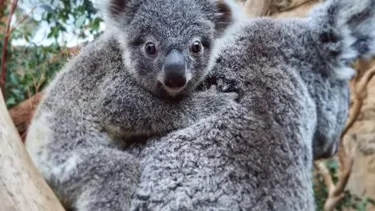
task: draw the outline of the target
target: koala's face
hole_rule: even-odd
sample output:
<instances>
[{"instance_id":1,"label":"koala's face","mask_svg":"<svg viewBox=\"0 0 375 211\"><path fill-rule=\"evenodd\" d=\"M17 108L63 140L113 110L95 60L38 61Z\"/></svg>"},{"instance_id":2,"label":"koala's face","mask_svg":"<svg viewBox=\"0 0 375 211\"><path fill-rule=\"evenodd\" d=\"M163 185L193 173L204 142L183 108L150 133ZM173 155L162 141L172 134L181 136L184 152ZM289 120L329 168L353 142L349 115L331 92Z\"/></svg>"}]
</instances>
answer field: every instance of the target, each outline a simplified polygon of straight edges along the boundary
<instances>
[{"instance_id":1,"label":"koala's face","mask_svg":"<svg viewBox=\"0 0 375 211\"><path fill-rule=\"evenodd\" d=\"M157 94L167 94L173 96L192 89L199 83L206 74L214 41L215 32L214 25L201 14L200 8L196 8L192 5L181 5L184 1L175 1L174 3L168 4L158 2L156 5L149 1L141 5L137 13L132 20L127 30L128 38L126 44L132 70L140 84L148 90ZM186 7L191 7L191 10L181 10L179 5Z\"/></svg>"},{"instance_id":2,"label":"koala's face","mask_svg":"<svg viewBox=\"0 0 375 211\"><path fill-rule=\"evenodd\" d=\"M144 88L153 93L159 96L175 96L183 93L187 93L196 87L202 80L206 76L216 38L231 20L231 11L228 6L222 1L219 3L214 0L172 0L158 1L154 0L144 1L139 0L130 2L113 0L111 10L112 14L118 13L118 15L113 15L112 22L117 21L118 38L124 47L125 63L127 67L133 74L138 83ZM123 14L117 8L123 8L124 14Z\"/></svg>"}]
</instances>

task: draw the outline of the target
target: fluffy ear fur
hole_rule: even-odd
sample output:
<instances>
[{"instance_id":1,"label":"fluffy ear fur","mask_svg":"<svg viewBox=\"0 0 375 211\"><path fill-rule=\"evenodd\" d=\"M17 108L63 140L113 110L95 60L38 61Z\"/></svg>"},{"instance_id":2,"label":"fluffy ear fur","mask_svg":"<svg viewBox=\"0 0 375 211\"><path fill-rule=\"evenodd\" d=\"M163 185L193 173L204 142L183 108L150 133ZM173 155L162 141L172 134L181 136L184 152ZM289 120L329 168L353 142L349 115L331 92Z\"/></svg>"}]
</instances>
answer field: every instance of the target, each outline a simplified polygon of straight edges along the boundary
<instances>
[{"instance_id":1,"label":"fluffy ear fur","mask_svg":"<svg viewBox=\"0 0 375 211\"><path fill-rule=\"evenodd\" d=\"M110 0L110 3L107 8L108 8L108 10L113 17L117 17L122 15L125 11L126 6L127 2L127 0Z\"/></svg>"},{"instance_id":2,"label":"fluffy ear fur","mask_svg":"<svg viewBox=\"0 0 375 211\"><path fill-rule=\"evenodd\" d=\"M337 77L343 79L347 79L353 75L353 70L349 68L344 68L347 64L352 62L358 58L369 58L375 56L375 0L327 0L326 2L316 7L310 11L309 15L314 21L313 23L315 28L318 29L318 47L321 48L325 58L331 60L336 67L337 73Z\"/></svg>"},{"instance_id":3,"label":"fluffy ear fur","mask_svg":"<svg viewBox=\"0 0 375 211\"><path fill-rule=\"evenodd\" d=\"M237 3L231 0L211 0L215 5L216 6L215 17L215 26L218 36L221 37L228 27L232 25L235 21L242 19L246 17L244 13Z\"/></svg>"},{"instance_id":4,"label":"fluffy ear fur","mask_svg":"<svg viewBox=\"0 0 375 211\"><path fill-rule=\"evenodd\" d=\"M101 12L103 15L106 24L113 25L120 25L117 23L122 23L127 20L126 19L127 10L130 6L132 4L132 0L98 0L97 3L97 7Z\"/></svg>"}]
</instances>

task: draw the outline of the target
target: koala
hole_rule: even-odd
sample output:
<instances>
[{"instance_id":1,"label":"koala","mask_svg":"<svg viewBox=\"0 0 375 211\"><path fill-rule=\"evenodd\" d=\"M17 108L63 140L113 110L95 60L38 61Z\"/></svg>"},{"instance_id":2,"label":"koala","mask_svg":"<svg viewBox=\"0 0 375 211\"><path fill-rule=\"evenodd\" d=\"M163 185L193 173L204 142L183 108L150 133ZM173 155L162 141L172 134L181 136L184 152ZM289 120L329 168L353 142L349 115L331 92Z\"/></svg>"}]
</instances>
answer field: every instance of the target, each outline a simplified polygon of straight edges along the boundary
<instances>
[{"instance_id":1,"label":"koala","mask_svg":"<svg viewBox=\"0 0 375 211\"><path fill-rule=\"evenodd\" d=\"M348 83L354 72L350 65L356 58L369 58L375 55L375 0L328 0L314 7L307 17L275 19L265 17L244 20L237 24L222 40L215 63L207 78L209 84L221 79L231 89L239 89L241 93L238 104L228 106L216 114L185 128L174 131L162 137L152 138L145 144L135 144L125 150L139 159L141 176L135 193L132 197L131 210L171 211L176 210L239 210L285 210L302 211L315 210L311 173L313 159L332 157L337 151L340 136L347 118L350 94Z\"/></svg>"},{"instance_id":2,"label":"koala","mask_svg":"<svg viewBox=\"0 0 375 211\"><path fill-rule=\"evenodd\" d=\"M186 0L161 4L157 0L151 1L139 0L135 1L113 0L99 1L99 7L105 16L105 22L119 46L122 56L124 66L132 80L132 88L134 84L148 92L144 94L130 88L119 76L114 76L103 82L103 88L106 95L100 100L102 109L101 120L103 126L109 134L113 135L114 139L127 139L134 140L134 136L145 136L160 135L178 128L190 125L198 119L216 111L222 104L237 97L235 93L226 94L222 93L202 93L195 95L193 99L178 104L174 103L189 95L195 89L208 73L213 63L217 40L224 35L228 28L237 20L244 16L239 7L230 0L223 1L219 0L192 1ZM138 99L129 102L129 96L136 95ZM158 98L157 104L148 98L153 96ZM221 95L222 100L218 98L212 95ZM149 112L153 109L157 112ZM142 104L146 101L151 103ZM122 91L127 93L120 94ZM211 91L215 90L214 86Z\"/></svg>"},{"instance_id":3,"label":"koala","mask_svg":"<svg viewBox=\"0 0 375 211\"><path fill-rule=\"evenodd\" d=\"M34 164L67 209L82 211L129 210L131 196L134 192L140 176L139 163L134 156L122 150L126 145L147 137L164 135L171 131L189 126L220 111L231 104L236 104L237 93L231 92L218 92L215 87L208 90L195 90L205 77L214 63L213 57L217 40L224 35L236 19L235 13L236 5L230 1L212 0L165 0L162 4L155 0L106 0L100 2L98 6L103 13L106 26L106 31L94 41L85 46L77 56L70 60L54 79L45 91L43 99L36 110L26 137L26 147Z\"/></svg>"}]
</instances>

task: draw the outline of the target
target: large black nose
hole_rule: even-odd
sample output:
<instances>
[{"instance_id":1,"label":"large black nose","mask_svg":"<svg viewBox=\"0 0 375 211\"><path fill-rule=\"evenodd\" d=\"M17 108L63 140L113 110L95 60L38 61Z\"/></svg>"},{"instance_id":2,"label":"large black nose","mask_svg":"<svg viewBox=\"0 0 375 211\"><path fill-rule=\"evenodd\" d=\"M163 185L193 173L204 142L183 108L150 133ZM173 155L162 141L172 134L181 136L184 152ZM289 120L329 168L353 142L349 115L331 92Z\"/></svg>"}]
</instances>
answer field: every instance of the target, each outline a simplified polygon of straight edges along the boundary
<instances>
[{"instance_id":1,"label":"large black nose","mask_svg":"<svg viewBox=\"0 0 375 211\"><path fill-rule=\"evenodd\" d=\"M179 88L184 87L187 81L186 77L185 64L185 59L184 55L180 52L176 50L172 50L166 57L164 64L164 85L170 88Z\"/></svg>"}]
</instances>

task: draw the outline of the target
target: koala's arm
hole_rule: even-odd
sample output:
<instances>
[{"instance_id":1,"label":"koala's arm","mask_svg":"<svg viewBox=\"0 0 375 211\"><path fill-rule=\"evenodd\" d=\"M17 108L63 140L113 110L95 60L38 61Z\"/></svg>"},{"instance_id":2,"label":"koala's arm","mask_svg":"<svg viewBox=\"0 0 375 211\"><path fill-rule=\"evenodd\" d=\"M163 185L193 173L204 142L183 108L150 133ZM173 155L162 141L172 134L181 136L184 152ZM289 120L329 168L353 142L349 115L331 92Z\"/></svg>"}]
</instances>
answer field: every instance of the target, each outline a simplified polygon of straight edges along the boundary
<instances>
[{"instance_id":1,"label":"koala's arm","mask_svg":"<svg viewBox=\"0 0 375 211\"><path fill-rule=\"evenodd\" d=\"M214 86L205 91L195 92L177 101L164 100L152 95L143 89L134 85L130 85L116 79L112 82L110 87L106 88L102 93L103 98L98 99L102 109L101 114L101 122L107 132L116 137L120 137L141 136L160 135L173 130L189 126L200 120L210 116L219 111L226 106L237 102L233 101L239 96L235 93L219 93Z\"/></svg>"},{"instance_id":2,"label":"koala's arm","mask_svg":"<svg viewBox=\"0 0 375 211\"><path fill-rule=\"evenodd\" d=\"M140 172L138 160L128 153L115 148L111 146L111 140L106 134L96 130L97 127L94 119L91 118L95 116L95 110L83 103L86 110L81 110L78 104L60 96L51 96L48 91L43 101L40 105L29 128L25 143L28 152L37 168L38 169L64 205L67 210L71 209L79 211L94 211L129 210L132 195L137 187ZM56 91L55 87L52 92Z\"/></svg>"},{"instance_id":3,"label":"koala's arm","mask_svg":"<svg viewBox=\"0 0 375 211\"><path fill-rule=\"evenodd\" d=\"M56 177L56 180L52 181L51 186L58 193L62 201L67 201L66 208L74 208L79 211L96 211L129 210L132 195L136 189L140 175L139 164L133 156L116 149L95 145L97 146L73 151L75 155L70 158L60 167L61 171Z\"/></svg>"}]
</instances>

